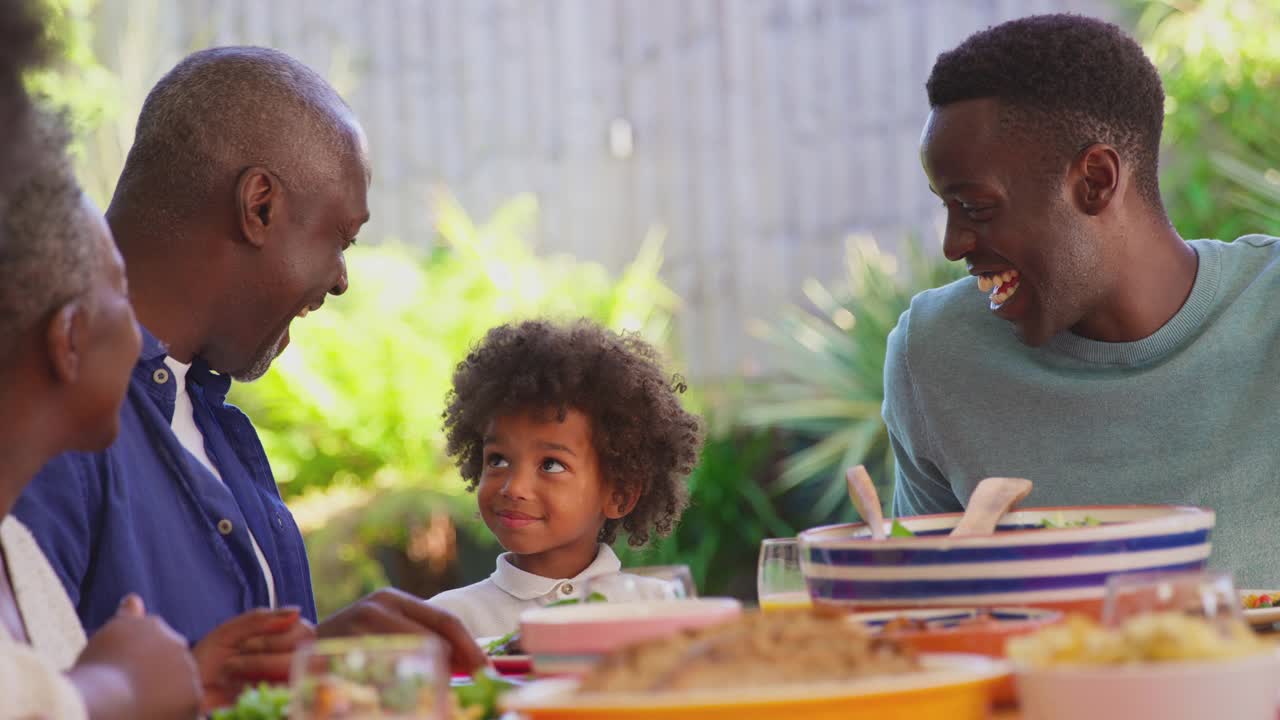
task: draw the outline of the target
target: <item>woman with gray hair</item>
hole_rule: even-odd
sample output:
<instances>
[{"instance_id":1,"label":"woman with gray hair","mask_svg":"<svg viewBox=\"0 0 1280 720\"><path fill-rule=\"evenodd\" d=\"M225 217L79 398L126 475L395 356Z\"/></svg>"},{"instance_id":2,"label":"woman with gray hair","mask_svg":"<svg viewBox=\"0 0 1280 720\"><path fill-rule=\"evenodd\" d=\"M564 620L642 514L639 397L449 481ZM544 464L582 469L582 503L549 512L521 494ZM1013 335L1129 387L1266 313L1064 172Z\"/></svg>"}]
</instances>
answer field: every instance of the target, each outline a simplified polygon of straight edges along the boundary
<instances>
[{"instance_id":1,"label":"woman with gray hair","mask_svg":"<svg viewBox=\"0 0 1280 720\"><path fill-rule=\"evenodd\" d=\"M27 168L0 196L0 406L0 454L6 461L0 468L0 699L0 718L192 718L202 697L197 668L184 640L160 618L147 615L138 596L125 596L116 617L87 640L66 592L27 528L9 512L27 483L51 456L69 449L98 449L114 440L130 370L139 351L140 335L126 291L123 263L100 212L78 187L66 158L64 134L51 123L35 122L29 139Z\"/></svg>"},{"instance_id":2,"label":"woman with gray hair","mask_svg":"<svg viewBox=\"0 0 1280 720\"><path fill-rule=\"evenodd\" d=\"M118 411L141 340L125 288L123 264L98 209L83 195L66 160L64 132L35 112L22 86L23 74L43 57L42 28L33 1L0 0L0 223L0 404L0 454L6 461L0 468L0 718L192 718L198 710L201 690L194 662L184 640L157 617L147 615L136 595L124 598L118 616L87 641L65 590L29 532L9 511L24 488L49 457L69 448L101 448L115 437Z\"/></svg>"}]
</instances>

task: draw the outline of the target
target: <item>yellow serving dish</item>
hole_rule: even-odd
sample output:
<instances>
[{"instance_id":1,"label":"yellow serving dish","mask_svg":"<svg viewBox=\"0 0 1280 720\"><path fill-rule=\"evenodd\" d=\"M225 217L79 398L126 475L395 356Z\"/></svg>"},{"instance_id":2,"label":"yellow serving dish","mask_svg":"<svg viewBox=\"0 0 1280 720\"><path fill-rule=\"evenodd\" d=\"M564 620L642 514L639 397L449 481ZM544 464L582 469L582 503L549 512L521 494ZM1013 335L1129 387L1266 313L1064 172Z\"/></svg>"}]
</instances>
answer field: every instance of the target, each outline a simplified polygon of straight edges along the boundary
<instances>
[{"instance_id":1,"label":"yellow serving dish","mask_svg":"<svg viewBox=\"0 0 1280 720\"><path fill-rule=\"evenodd\" d=\"M618 693L574 694L578 681L562 679L540 681L523 687L504 698L503 707L528 720L764 720L795 717L809 720L983 720L987 719L994 685L1010 671L1004 662L981 656L957 654L937 654L921 656L924 671L888 677L866 678L846 683L820 683L763 688L685 691L662 694Z\"/></svg>"}]
</instances>

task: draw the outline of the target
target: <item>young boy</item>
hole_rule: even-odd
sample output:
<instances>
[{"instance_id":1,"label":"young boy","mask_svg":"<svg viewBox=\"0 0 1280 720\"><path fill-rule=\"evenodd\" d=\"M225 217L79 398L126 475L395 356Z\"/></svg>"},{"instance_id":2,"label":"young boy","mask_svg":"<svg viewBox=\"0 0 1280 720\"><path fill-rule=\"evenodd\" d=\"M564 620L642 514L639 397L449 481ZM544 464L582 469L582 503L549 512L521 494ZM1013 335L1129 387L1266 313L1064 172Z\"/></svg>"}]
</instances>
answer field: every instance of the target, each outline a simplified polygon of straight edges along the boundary
<instances>
[{"instance_id":1,"label":"young boy","mask_svg":"<svg viewBox=\"0 0 1280 720\"><path fill-rule=\"evenodd\" d=\"M636 336L615 334L585 320L564 326L538 321L497 327L458 365L444 416L448 451L477 495L481 518L505 549L492 576L482 582L436 595L430 602L457 615L474 637L499 636L516 629L521 611L567 599L580 599L587 578L620 571L620 561L610 547L621 528L635 547L647 543L652 532L669 534L687 504L686 478L696 464L702 440L698 419L682 408L677 397L685 385L664 375L655 349Z\"/></svg>"}]
</instances>

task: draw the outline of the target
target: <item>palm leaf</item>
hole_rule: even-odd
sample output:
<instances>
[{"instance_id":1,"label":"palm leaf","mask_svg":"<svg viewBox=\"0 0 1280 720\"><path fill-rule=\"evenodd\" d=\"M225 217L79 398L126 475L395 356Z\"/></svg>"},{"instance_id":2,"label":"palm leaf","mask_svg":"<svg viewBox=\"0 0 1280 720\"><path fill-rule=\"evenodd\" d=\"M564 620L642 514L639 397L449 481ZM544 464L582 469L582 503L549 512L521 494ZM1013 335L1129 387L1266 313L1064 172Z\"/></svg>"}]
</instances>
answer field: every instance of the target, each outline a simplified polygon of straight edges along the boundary
<instances>
[{"instance_id":1,"label":"palm leaf","mask_svg":"<svg viewBox=\"0 0 1280 720\"><path fill-rule=\"evenodd\" d=\"M810 307L789 306L774 323L756 333L779 352L778 374L752 392L741 418L749 426L782 428L805 445L784 459L780 476L771 489L778 496L803 490L812 501L808 521L820 522L834 516L850 517L843 478L843 469L852 464L869 464L886 484L893 475L892 454L881 417L883 398L883 364L888 335L916 292L952 281L963 274L959 267L942 259L939 252L907 239L898 258L884 253L869 238L852 238L847 242L846 277L842 286L830 286L811 279L803 285ZM882 488L882 498L887 501L890 494Z\"/></svg>"}]
</instances>

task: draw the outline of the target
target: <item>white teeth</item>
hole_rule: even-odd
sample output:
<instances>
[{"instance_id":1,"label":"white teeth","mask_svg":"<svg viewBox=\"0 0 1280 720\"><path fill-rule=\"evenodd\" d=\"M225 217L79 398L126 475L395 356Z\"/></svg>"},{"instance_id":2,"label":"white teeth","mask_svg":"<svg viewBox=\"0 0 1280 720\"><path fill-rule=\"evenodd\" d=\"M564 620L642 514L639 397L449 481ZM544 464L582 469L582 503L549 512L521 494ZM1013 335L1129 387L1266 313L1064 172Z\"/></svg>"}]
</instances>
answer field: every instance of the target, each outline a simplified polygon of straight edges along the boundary
<instances>
[{"instance_id":1,"label":"white teeth","mask_svg":"<svg viewBox=\"0 0 1280 720\"><path fill-rule=\"evenodd\" d=\"M1015 284L1006 291L994 294L990 299L990 309L996 310L1005 304L1016 292L1019 286Z\"/></svg>"},{"instance_id":2,"label":"white teeth","mask_svg":"<svg viewBox=\"0 0 1280 720\"><path fill-rule=\"evenodd\" d=\"M1016 270L1008 270L997 273L977 274L977 288L984 293L990 293L989 302L992 309L996 309L1010 298L1017 289L1020 277ZM1010 283L1011 287L1005 289Z\"/></svg>"}]
</instances>

